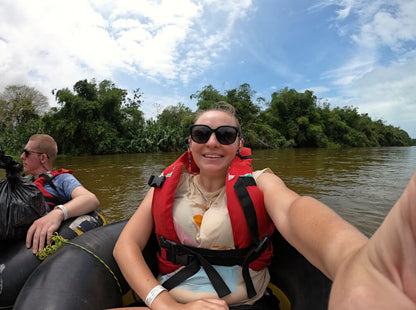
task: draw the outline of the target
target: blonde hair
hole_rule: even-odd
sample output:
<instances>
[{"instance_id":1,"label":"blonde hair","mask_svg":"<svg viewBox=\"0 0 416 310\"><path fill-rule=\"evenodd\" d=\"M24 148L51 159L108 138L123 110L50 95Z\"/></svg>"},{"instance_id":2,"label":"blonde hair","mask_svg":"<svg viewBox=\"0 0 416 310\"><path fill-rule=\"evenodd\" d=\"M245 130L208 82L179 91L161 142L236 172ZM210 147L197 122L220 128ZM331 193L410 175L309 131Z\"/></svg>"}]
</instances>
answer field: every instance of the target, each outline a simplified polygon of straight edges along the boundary
<instances>
[{"instance_id":1,"label":"blonde hair","mask_svg":"<svg viewBox=\"0 0 416 310\"><path fill-rule=\"evenodd\" d=\"M239 119L238 119L235 108L230 104L224 101L220 101L215 103L211 106L211 107L205 110L201 110L196 112L194 120L195 122L205 113L211 111L219 111L224 112L231 116L235 120L236 124L236 128L238 126L239 136L242 137L242 131Z\"/></svg>"},{"instance_id":2,"label":"blonde hair","mask_svg":"<svg viewBox=\"0 0 416 310\"><path fill-rule=\"evenodd\" d=\"M44 134L35 134L31 136L29 140L36 143L36 151L39 152L47 154L49 158L52 162L54 161L57 155L58 151L57 143L55 141L50 135Z\"/></svg>"}]
</instances>

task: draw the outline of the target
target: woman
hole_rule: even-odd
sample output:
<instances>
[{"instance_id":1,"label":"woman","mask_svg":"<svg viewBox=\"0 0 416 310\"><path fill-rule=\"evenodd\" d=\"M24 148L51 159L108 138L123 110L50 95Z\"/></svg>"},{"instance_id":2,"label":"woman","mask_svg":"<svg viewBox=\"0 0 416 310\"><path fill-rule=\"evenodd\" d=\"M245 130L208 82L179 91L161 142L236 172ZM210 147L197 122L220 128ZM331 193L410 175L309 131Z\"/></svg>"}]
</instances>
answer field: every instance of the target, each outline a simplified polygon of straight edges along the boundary
<instances>
[{"instance_id":1,"label":"woman","mask_svg":"<svg viewBox=\"0 0 416 310\"><path fill-rule=\"evenodd\" d=\"M367 308L375 309L371 301L391 309L392 304L386 296L391 290L410 310L415 308L416 294L412 294L413 302L404 294L397 277L382 283L382 290L374 292L370 285L360 286L356 283L374 284L389 276L385 274L377 279L372 279L374 266L369 262L368 239L355 228L343 220L332 210L313 198L300 196L286 187L283 181L268 169L247 173L245 161L240 159L248 154L244 147L240 127L232 106L222 103L211 109L199 114L191 129L188 156L182 156L179 161L190 173L181 173L178 183L171 180L178 168L177 163L170 166L161 178L154 178L153 183L156 187L150 190L139 207L122 232L114 250L114 255L125 278L137 294L153 309L226 309L233 306L260 304L269 280L267 268L270 250L267 246L267 236L270 231L270 223L311 262L331 279L335 281L331 299L335 300L334 309L350 309L350 301L365 299ZM197 270L172 281L182 268L178 256L172 255L172 246L188 254L188 246L184 249L176 243L188 245L191 252L196 248L214 249L218 251L235 249L237 243L238 249L251 234L255 247L262 245L258 255L247 262L236 265L206 264L204 260L198 258ZM258 220L257 231L253 234L251 224L244 224L244 216L240 216L242 226L249 227L243 233L243 240L238 240L235 211L230 202L237 203L229 184L247 175L256 182L248 184L251 200ZM147 266L141 253L155 227L162 250L159 259L159 268L167 272L156 279ZM415 287L415 280L407 279L406 289ZM414 265L408 262L409 270L415 275ZM257 189L263 193L264 199L258 197ZM170 196L166 192L174 191L173 201ZM249 263L249 276L244 272ZM365 271L367 282L361 278ZM196 250L192 258L199 257ZM164 290L160 283L171 290ZM171 229L176 231L172 239ZM393 308L397 309L397 297ZM377 255L377 248L372 253ZM223 281L218 281L217 274ZM270 218L264 216L265 211ZM205 268L199 269L200 264Z\"/></svg>"}]
</instances>

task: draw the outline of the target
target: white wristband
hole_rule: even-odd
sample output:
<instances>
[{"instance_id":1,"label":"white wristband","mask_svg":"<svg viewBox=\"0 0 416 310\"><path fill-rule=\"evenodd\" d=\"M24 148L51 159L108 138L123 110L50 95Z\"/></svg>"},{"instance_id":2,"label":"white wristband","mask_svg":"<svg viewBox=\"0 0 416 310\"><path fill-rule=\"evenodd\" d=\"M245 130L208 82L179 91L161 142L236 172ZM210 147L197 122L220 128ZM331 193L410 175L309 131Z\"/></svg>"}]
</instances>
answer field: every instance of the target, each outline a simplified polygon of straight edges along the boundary
<instances>
[{"instance_id":1,"label":"white wristband","mask_svg":"<svg viewBox=\"0 0 416 310\"><path fill-rule=\"evenodd\" d=\"M161 292L166 291L166 287L165 289L162 285L157 285L149 292L145 300L145 304L150 308L154 300Z\"/></svg>"},{"instance_id":2,"label":"white wristband","mask_svg":"<svg viewBox=\"0 0 416 310\"><path fill-rule=\"evenodd\" d=\"M68 219L68 213L66 209L63 205L56 205L54 209L58 208L61 209L64 215L64 221Z\"/></svg>"}]
</instances>

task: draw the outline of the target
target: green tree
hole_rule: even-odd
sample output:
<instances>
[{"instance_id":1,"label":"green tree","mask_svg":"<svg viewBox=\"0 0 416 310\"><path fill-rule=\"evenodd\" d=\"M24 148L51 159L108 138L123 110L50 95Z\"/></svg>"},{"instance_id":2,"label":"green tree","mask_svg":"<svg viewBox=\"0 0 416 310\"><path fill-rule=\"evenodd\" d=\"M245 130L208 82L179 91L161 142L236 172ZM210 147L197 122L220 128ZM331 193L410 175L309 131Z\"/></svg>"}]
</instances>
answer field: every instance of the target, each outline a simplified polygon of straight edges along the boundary
<instances>
[{"instance_id":1,"label":"green tree","mask_svg":"<svg viewBox=\"0 0 416 310\"><path fill-rule=\"evenodd\" d=\"M253 126L255 124L261 110L259 103L265 101L261 97L256 99L257 104L253 102L253 96L255 95L255 91L253 91L248 83L246 83L241 85L237 88L225 91L225 96L223 95L211 85L206 86L203 90L191 96L191 99L197 99L198 110L205 110L211 107L215 103L219 101L225 101L234 106L236 110L236 114L241 123L246 145L251 147L255 145L260 145L264 147L268 145L267 142L260 140L257 135Z\"/></svg>"},{"instance_id":2,"label":"green tree","mask_svg":"<svg viewBox=\"0 0 416 310\"><path fill-rule=\"evenodd\" d=\"M133 93L133 98L128 98L121 108L122 116L122 135L126 141L125 146L126 144L125 150L130 153L138 152L142 152L146 149L143 146L142 139L145 123L145 121L143 113L140 109L142 102L142 93L138 87Z\"/></svg>"},{"instance_id":3,"label":"green tree","mask_svg":"<svg viewBox=\"0 0 416 310\"><path fill-rule=\"evenodd\" d=\"M116 86L113 82L107 80L97 83L94 78L90 81L85 79L75 83L72 90L65 88L53 91L59 106L51 108L46 114L42 116L47 107L46 98L36 90L26 86L8 86L0 96L0 142L6 151L12 154L19 154L30 135L41 132L51 134L57 141L61 153L74 154L106 154L132 152L178 151L186 148L185 140L189 133L188 129L193 119L194 111L180 103L165 109L154 119L145 119L141 110L142 94L138 87L133 93L133 98L129 97L127 91ZM236 88L227 90L222 94L211 85L191 95L191 99L196 99L198 109L207 109L215 102L226 101L233 105L241 121L246 145L253 148L297 147L368 146L415 145L415 143L404 130L387 124L380 120L374 121L366 114L359 114L357 108L345 106L332 109L327 100L318 100L312 91L307 90L302 93L292 89L285 88L272 94L270 102L265 102L264 98L255 96L256 92L252 90L249 84L245 83ZM267 108L262 110L263 104Z\"/></svg>"},{"instance_id":4,"label":"green tree","mask_svg":"<svg viewBox=\"0 0 416 310\"><path fill-rule=\"evenodd\" d=\"M255 104L252 99L256 92L252 90L250 84L244 83L238 88L226 91L226 101L235 107L237 115L241 122L242 126L248 129L251 124L253 124L260 113L260 109L259 105Z\"/></svg>"},{"instance_id":5,"label":"green tree","mask_svg":"<svg viewBox=\"0 0 416 310\"><path fill-rule=\"evenodd\" d=\"M3 130L11 129L34 119L37 120L49 107L47 98L44 95L34 88L23 85L11 85L6 87L4 91L0 95L0 109L2 112L0 115L0 123L2 124Z\"/></svg>"},{"instance_id":6,"label":"green tree","mask_svg":"<svg viewBox=\"0 0 416 310\"><path fill-rule=\"evenodd\" d=\"M121 110L122 105L125 100L127 95L127 91L116 87L115 84L107 80L102 81L98 85L93 79L90 83L86 80L82 80L75 83L73 92L66 88L56 91L56 96L57 102L61 105L61 109L53 109L43 118L47 129L52 136L54 136L63 153L77 154L82 153L96 154L117 153L122 152L125 141L122 135L123 129L123 114Z\"/></svg>"},{"instance_id":7,"label":"green tree","mask_svg":"<svg viewBox=\"0 0 416 310\"><path fill-rule=\"evenodd\" d=\"M47 99L44 95L34 88L23 85L11 85L6 87L4 91L0 95L0 142L5 151L11 154L19 154L30 136L34 133L41 132L41 116L49 106Z\"/></svg>"},{"instance_id":8,"label":"green tree","mask_svg":"<svg viewBox=\"0 0 416 310\"><path fill-rule=\"evenodd\" d=\"M323 129L322 123L322 118L319 109L317 109L317 99L311 90L307 90L302 94L293 89L285 88L277 92L274 92L268 109L270 124L273 128L277 128L281 134L285 137L286 141L293 141L296 146L302 147L324 145L328 145L328 139Z\"/></svg>"},{"instance_id":9,"label":"green tree","mask_svg":"<svg viewBox=\"0 0 416 310\"><path fill-rule=\"evenodd\" d=\"M196 92L196 93L191 95L190 98L193 99L197 99L197 105L199 110L205 110L212 106L212 104L213 104L219 101L226 101L226 97L225 96L220 94L219 91L215 89L212 85L208 85L201 91Z\"/></svg>"},{"instance_id":10,"label":"green tree","mask_svg":"<svg viewBox=\"0 0 416 310\"><path fill-rule=\"evenodd\" d=\"M174 106L170 106L166 108L158 115L157 119L157 123L161 131L160 136L157 142L158 149L165 151L176 151L185 149L186 139L189 135L189 127L193 120L193 114L190 108L181 103L177 104L179 105Z\"/></svg>"}]
</instances>

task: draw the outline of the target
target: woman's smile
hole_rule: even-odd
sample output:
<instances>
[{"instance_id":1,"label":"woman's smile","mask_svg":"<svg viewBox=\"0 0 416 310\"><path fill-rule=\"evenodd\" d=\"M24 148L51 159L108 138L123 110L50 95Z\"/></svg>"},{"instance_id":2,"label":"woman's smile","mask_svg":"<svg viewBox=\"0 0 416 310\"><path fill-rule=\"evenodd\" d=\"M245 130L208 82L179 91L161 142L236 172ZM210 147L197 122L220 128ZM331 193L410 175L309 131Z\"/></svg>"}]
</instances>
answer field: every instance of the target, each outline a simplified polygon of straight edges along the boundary
<instances>
[{"instance_id":1,"label":"woman's smile","mask_svg":"<svg viewBox=\"0 0 416 310\"><path fill-rule=\"evenodd\" d=\"M223 155L211 154L203 154L203 157L208 158L220 158L224 157Z\"/></svg>"}]
</instances>

